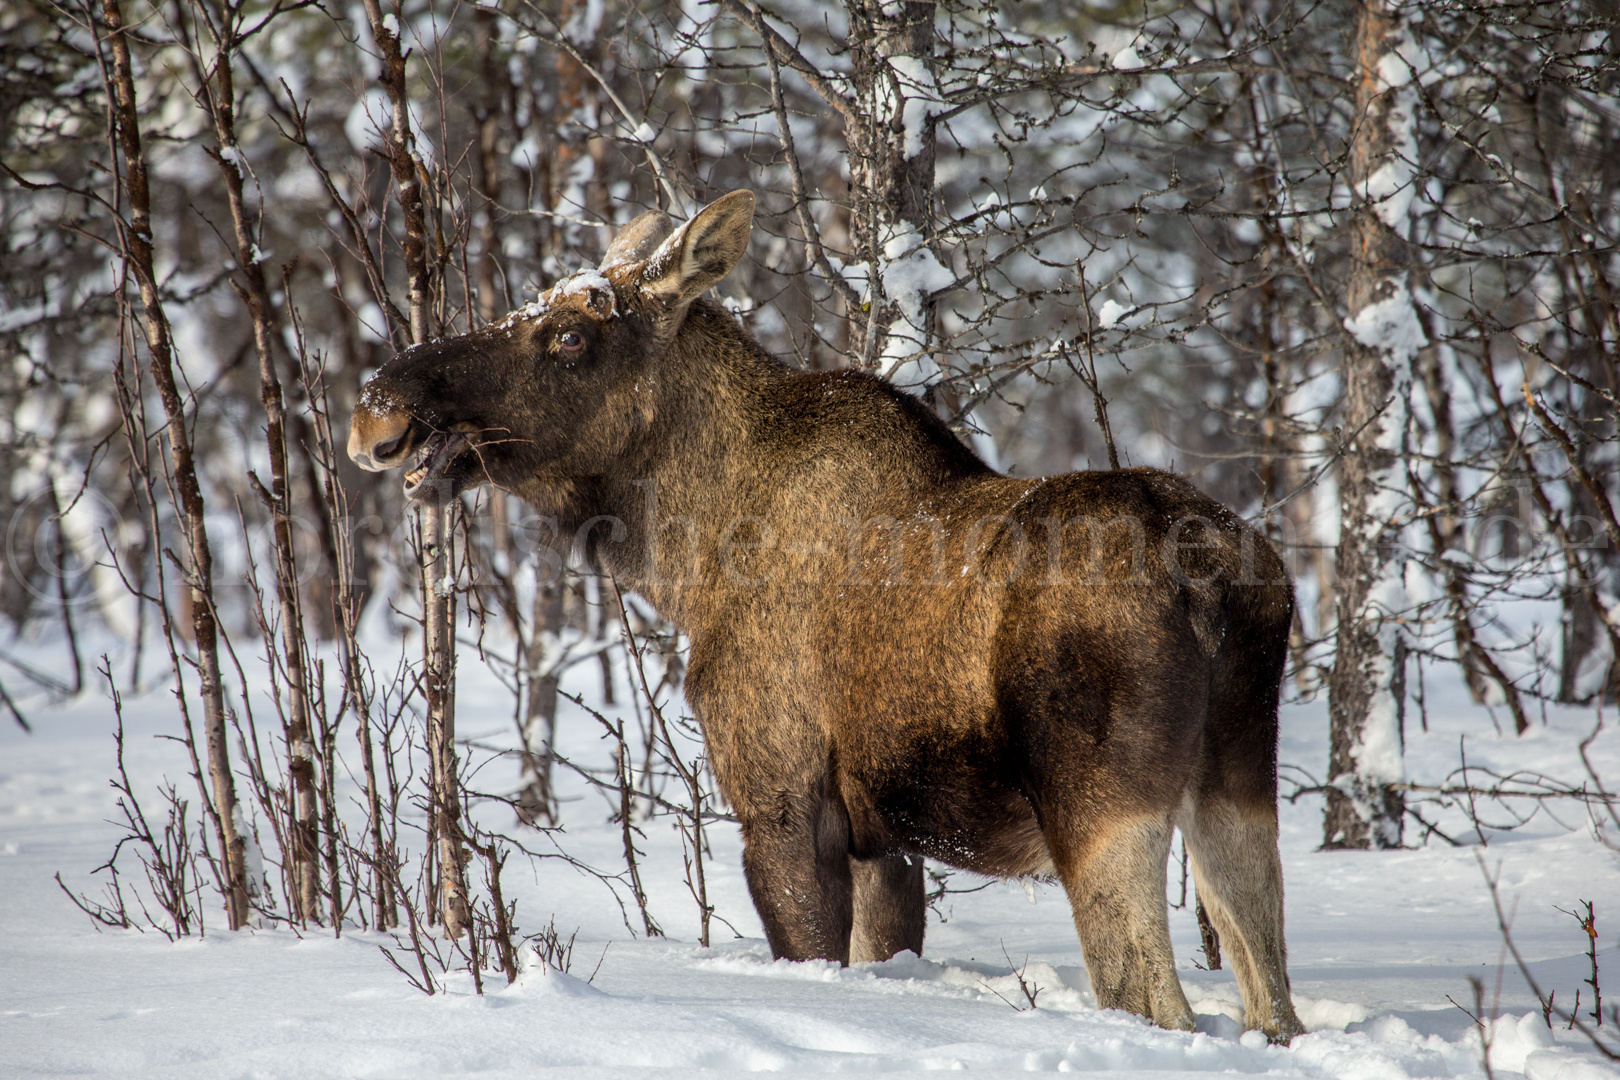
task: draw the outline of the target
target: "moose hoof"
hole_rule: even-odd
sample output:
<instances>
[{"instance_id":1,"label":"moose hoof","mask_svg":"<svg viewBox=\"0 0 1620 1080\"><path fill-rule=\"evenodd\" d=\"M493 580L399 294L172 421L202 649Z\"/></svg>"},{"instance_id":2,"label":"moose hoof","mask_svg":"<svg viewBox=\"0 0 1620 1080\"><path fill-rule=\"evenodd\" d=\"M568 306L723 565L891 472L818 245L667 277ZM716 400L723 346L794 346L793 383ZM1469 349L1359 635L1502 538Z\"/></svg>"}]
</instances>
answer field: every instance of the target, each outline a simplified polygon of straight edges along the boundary
<instances>
[{"instance_id":1,"label":"moose hoof","mask_svg":"<svg viewBox=\"0 0 1620 1080\"><path fill-rule=\"evenodd\" d=\"M1260 1030L1265 1036L1270 1044L1286 1046L1297 1036L1306 1033L1306 1028L1290 1008L1285 1015L1257 1023L1246 1023L1246 1029Z\"/></svg>"},{"instance_id":2,"label":"moose hoof","mask_svg":"<svg viewBox=\"0 0 1620 1080\"><path fill-rule=\"evenodd\" d=\"M1151 1018L1156 1025L1167 1030L1193 1031L1195 1026L1195 1018L1190 1008L1184 1004L1177 1009L1173 1008L1164 1010L1156 1009Z\"/></svg>"}]
</instances>

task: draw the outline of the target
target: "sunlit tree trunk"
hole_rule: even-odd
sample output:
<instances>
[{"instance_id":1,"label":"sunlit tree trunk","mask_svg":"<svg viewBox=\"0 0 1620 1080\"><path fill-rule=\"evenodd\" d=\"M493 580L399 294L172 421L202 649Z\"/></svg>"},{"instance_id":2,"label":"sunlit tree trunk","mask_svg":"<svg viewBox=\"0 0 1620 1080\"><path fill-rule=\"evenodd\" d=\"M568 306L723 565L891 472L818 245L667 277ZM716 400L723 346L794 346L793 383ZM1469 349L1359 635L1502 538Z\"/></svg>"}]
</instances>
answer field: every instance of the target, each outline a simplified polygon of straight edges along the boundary
<instances>
[{"instance_id":1,"label":"sunlit tree trunk","mask_svg":"<svg viewBox=\"0 0 1620 1080\"><path fill-rule=\"evenodd\" d=\"M201 87L199 98L212 120L217 146L215 154L231 213L238 279L232 281L248 312L260 377L260 398L266 419L266 447L271 469L271 485L264 495L273 523L273 540L286 695L285 741L288 758L290 814L289 875L295 918L319 921L322 892L320 871L316 757L308 702L303 621L291 524L286 411L274 350L279 329L264 270L259 213L244 195L243 156L236 137L236 94L232 61L239 45L235 20L228 12L215 26L213 20L198 20L192 27L206 26L213 35L212 63L204 71L201 41L193 41Z\"/></svg>"},{"instance_id":2,"label":"sunlit tree trunk","mask_svg":"<svg viewBox=\"0 0 1620 1080\"><path fill-rule=\"evenodd\" d=\"M847 5L855 118L845 129L852 195L854 255L867 266L869 307L852 325L852 351L859 366L880 371L917 390L938 372L929 354L933 329L933 303L929 292L950 279L932 249L937 139L932 114L938 111L938 85L934 69L936 4L922 0L908 0L899 4L852 0Z\"/></svg>"},{"instance_id":3,"label":"sunlit tree trunk","mask_svg":"<svg viewBox=\"0 0 1620 1080\"><path fill-rule=\"evenodd\" d=\"M186 590L191 631L196 650L199 693L204 709L204 730L212 797L212 819L221 848L221 872L229 926L234 930L246 925L249 915L246 845L230 759L212 580L212 554L185 406L173 371L173 342L154 267L150 187L141 135L136 85L127 34L118 0L103 0L102 10L111 57L109 102L122 170L118 178L127 197L130 215L123 239L126 268L136 279L141 299L151 372L165 411L176 508L186 540Z\"/></svg>"},{"instance_id":4,"label":"sunlit tree trunk","mask_svg":"<svg viewBox=\"0 0 1620 1080\"><path fill-rule=\"evenodd\" d=\"M466 931L470 917L464 874L466 857L461 837L457 758L455 752L455 664L452 500L430 491L420 509L422 551L421 560L427 736L431 771L432 831L437 847L439 910L447 935L458 938ZM429 257L424 192L427 171L417 155L409 111L405 59L400 38L404 24L401 12L385 19L379 0L365 0L365 7L381 60L380 80L391 104L392 120L387 141L387 154L405 226L404 257L408 284L409 338L414 345L433 339L433 278Z\"/></svg>"},{"instance_id":5,"label":"sunlit tree trunk","mask_svg":"<svg viewBox=\"0 0 1620 1080\"><path fill-rule=\"evenodd\" d=\"M1344 453L1339 470L1340 536L1337 552L1337 647L1329 679L1330 759L1323 846L1359 848L1400 846L1405 800L1393 786L1403 779L1406 638L1400 621L1408 612L1401 516L1406 513L1404 462L1414 358L1425 340L1407 279L1406 208L1410 201L1415 149L1410 68L1398 50L1409 42L1389 4L1372 0L1360 6L1356 36L1355 111L1349 170L1353 215L1342 366Z\"/></svg>"}]
</instances>

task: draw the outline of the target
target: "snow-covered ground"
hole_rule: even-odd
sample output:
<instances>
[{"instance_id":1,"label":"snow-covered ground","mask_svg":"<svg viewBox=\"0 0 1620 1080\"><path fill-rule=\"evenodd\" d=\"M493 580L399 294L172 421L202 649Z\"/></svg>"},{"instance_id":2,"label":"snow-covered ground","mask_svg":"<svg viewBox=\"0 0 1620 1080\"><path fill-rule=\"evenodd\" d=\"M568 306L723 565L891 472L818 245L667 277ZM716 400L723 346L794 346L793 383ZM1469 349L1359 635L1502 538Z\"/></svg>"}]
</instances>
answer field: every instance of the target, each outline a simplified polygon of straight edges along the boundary
<instances>
[{"instance_id":1,"label":"snow-covered ground","mask_svg":"<svg viewBox=\"0 0 1620 1080\"><path fill-rule=\"evenodd\" d=\"M98 931L60 893L52 875L94 896L92 873L114 844L110 703L95 689L66 705L31 709L35 735L0 723L0 1078L91 1074L133 1078L530 1076L544 1069L563 1075L679 1075L758 1071L847 1072L961 1068L981 1072L1102 1071L1160 1077L1229 1072L1374 1080L1484 1074L1477 1033L1448 997L1472 1006L1469 975L1482 977L1499 1013L1492 1050L1496 1074L1562 1080L1619 1076L1570 1031L1549 1031L1503 950L1479 860L1500 877L1518 943L1542 984L1570 1002L1585 975L1584 936L1561 907L1596 900L1602 964L1615 971L1620 868L1573 805L1515 832L1487 834L1488 845L1374 853L1319 853L1320 799L1283 805L1289 943L1296 1004L1311 1033L1280 1049L1238 1029L1238 994L1229 973L1200 970L1197 927L1189 910L1171 912L1182 977L1200 1022L1194 1035L1156 1030L1133 1016L1095 1010L1065 900L1057 886L996 882L981 891L949 896L929 928L926 955L840 970L832 965L772 963L743 884L735 829L715 828L709 894L738 937L717 921L713 949L698 947L696 910L683 884L679 837L666 822L648 826L645 878L665 940L632 937L605 886L557 862L510 866L506 878L523 930L579 928L571 975L534 968L478 998L465 975L449 977L448 992L429 999L410 987L378 954L379 935L263 930L169 942L156 932ZM1409 776L1437 781L1454 765L1465 733L1470 761L1582 779L1575 743L1592 728L1591 711L1556 712L1523 738L1501 737L1456 688L1430 678L1428 735L1409 725ZM173 699L160 687L126 702L131 776L151 791L163 776L187 783L177 744L153 737L174 732ZM590 863L615 870L620 841L601 796L567 785L565 848ZM469 654L461 663L460 731L473 739L509 742L510 700ZM1319 773L1326 756L1326 714L1320 703L1285 709L1282 759ZM595 723L568 705L560 723L563 752L594 762L606 754ZM1598 769L1620 781L1620 732L1606 732L1592 747ZM1015 1011L1021 997L1008 957L1039 987L1038 1010ZM592 664L572 688L588 694L600 686Z\"/></svg>"}]
</instances>

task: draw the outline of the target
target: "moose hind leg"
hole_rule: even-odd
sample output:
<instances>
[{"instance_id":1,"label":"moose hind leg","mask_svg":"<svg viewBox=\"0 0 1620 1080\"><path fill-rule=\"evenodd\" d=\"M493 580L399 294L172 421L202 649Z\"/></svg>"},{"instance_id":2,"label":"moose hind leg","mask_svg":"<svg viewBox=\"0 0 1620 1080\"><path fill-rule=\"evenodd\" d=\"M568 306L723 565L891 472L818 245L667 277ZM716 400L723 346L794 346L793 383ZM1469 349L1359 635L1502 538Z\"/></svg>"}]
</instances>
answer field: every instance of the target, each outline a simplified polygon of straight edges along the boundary
<instances>
[{"instance_id":1,"label":"moose hind leg","mask_svg":"<svg viewBox=\"0 0 1620 1080\"><path fill-rule=\"evenodd\" d=\"M922 856L891 855L868 859L849 858L853 887L853 922L849 952L850 962L884 961L907 949L921 956L927 917L924 881L924 861Z\"/></svg>"},{"instance_id":2,"label":"moose hind leg","mask_svg":"<svg viewBox=\"0 0 1620 1080\"><path fill-rule=\"evenodd\" d=\"M1094 825L1084 831L1047 828L1048 843L1069 898L1098 1008L1119 1008L1142 1015L1164 1028L1192 1030L1194 1018L1177 974L1169 935L1166 893L1166 871L1172 826L1167 816L1127 819Z\"/></svg>"},{"instance_id":3,"label":"moose hind leg","mask_svg":"<svg viewBox=\"0 0 1620 1080\"><path fill-rule=\"evenodd\" d=\"M1231 800L1207 793L1190 796L1180 821L1199 896L1209 914L1237 978L1245 1006L1245 1028L1261 1030L1271 1041L1285 1042L1305 1030L1293 1009L1286 966L1283 908L1283 887L1275 810L1246 810Z\"/></svg>"},{"instance_id":4,"label":"moose hind leg","mask_svg":"<svg viewBox=\"0 0 1620 1080\"><path fill-rule=\"evenodd\" d=\"M795 960L824 959L849 963L853 894L848 844L848 823L842 809L827 798L780 796L776 813L743 820L745 878L775 958Z\"/></svg>"}]
</instances>

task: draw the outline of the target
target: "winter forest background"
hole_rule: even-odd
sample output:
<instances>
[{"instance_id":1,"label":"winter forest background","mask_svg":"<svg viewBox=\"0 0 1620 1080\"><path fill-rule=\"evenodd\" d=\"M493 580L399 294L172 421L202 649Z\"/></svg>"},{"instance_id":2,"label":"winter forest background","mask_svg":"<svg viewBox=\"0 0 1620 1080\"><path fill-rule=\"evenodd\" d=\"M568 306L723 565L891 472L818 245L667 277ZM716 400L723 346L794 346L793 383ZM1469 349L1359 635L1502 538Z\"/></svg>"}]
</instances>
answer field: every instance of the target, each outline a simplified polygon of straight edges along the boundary
<instances>
[{"instance_id":1,"label":"winter forest background","mask_svg":"<svg viewBox=\"0 0 1620 1080\"><path fill-rule=\"evenodd\" d=\"M1614 824L1598 768L1560 777L1467 766L1413 773L1402 752L1442 685L1484 738L1534 731L1558 703L1585 707L1590 731L1620 688L1620 294L1620 9L1612 2L876 2L401 1L9 0L0 7L0 634L0 706L7 724L47 724L53 700L180 690L174 723L193 775L160 792L123 778L128 843L82 904L110 926L145 920L181 936L211 922L392 929L402 967L431 991L451 962L513 974L519 962L499 870L513 852L576 862L612 890L637 934L657 933L636 862L644 824L675 821L706 945L708 830L729 827L680 699L681 640L636 598L591 574L517 502L485 489L440 522L403 503L398 476L361 473L341 451L357 386L399 347L483 326L600 255L616 226L655 206L679 219L736 187L760 196L753 248L719 292L769 350L809 367L874 369L921 396L991 463L1018 476L1137 464L1175 468L1259 526L1286 555L1300 595L1286 697L1329 705L1329 754L1284 775L1284 793L1322 807L1321 846L1376 849L1465 840L1550 803ZM569 850L560 774L609 795L624 858L588 866ZM454 675L474 665L505 685L508 740L497 753L456 737ZM555 748L559 714L606 732L603 760L574 761Z\"/></svg>"}]
</instances>

